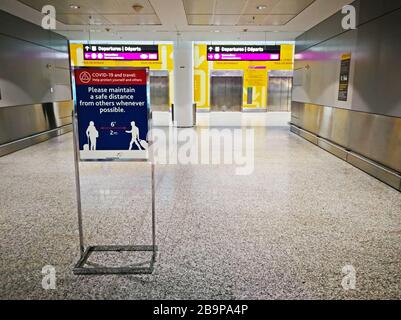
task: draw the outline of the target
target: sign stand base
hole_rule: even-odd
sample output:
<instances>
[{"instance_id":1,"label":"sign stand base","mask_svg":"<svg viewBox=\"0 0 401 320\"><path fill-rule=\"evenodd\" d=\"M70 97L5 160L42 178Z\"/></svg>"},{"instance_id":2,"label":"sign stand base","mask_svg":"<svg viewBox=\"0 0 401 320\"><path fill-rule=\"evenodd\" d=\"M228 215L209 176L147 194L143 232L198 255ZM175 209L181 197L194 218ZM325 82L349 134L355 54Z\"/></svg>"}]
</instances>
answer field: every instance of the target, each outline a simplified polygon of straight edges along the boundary
<instances>
[{"instance_id":1,"label":"sign stand base","mask_svg":"<svg viewBox=\"0 0 401 320\"><path fill-rule=\"evenodd\" d=\"M149 246L143 245L145 246L91 246L87 247L85 251L76 265L73 270L74 275L96 275L127 274L152 274L154 270L154 265L156 260L157 246ZM93 252L153 252L151 260L149 262L149 267L136 267L132 266L120 267L105 267L101 266L93 267L86 267L89 258Z\"/></svg>"}]
</instances>

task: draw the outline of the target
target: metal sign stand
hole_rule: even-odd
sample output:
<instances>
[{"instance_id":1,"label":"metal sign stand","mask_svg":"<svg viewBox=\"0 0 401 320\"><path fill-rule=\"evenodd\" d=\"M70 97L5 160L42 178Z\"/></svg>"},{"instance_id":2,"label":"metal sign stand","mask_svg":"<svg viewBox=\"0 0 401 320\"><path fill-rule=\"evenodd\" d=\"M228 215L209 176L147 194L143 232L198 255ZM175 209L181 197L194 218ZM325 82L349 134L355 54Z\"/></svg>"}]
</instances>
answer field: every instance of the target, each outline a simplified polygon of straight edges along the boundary
<instances>
[{"instance_id":1,"label":"metal sign stand","mask_svg":"<svg viewBox=\"0 0 401 320\"><path fill-rule=\"evenodd\" d=\"M73 116L74 154L75 170L78 222L79 236L80 258L73 270L74 275L90 275L147 274L152 274L156 260L157 251L156 238L155 205L155 167L153 159L150 160L151 170L151 190L152 236L152 245L101 245L85 246L84 237L82 213L81 196L80 171L79 169L80 157L79 143L78 120L76 108L74 108ZM148 267L129 266L119 267L110 267L104 266L86 267L89 258L93 252L152 252L152 256ZM148 160L122 160L132 162L148 162ZM151 111L149 114L149 128L151 131ZM147 82L149 91L149 70L147 70L148 77ZM153 141L153 137L150 137L149 146ZM148 104L149 106L149 97Z\"/></svg>"}]
</instances>

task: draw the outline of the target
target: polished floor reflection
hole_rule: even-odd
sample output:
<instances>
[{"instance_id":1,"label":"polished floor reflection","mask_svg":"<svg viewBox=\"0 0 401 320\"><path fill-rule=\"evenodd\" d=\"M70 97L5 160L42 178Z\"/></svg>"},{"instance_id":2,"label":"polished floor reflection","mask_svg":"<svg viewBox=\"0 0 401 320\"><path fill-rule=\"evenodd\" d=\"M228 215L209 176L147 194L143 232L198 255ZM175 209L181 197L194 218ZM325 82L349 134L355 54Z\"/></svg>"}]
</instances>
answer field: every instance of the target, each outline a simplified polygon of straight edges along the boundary
<instances>
[{"instance_id":1,"label":"polished floor reflection","mask_svg":"<svg viewBox=\"0 0 401 320\"><path fill-rule=\"evenodd\" d=\"M298 299L327 298L340 299L401 298L401 209L401 194L384 184L289 132L288 128L255 128L255 172L248 176L235 176L234 165L172 165L156 166L157 235L159 250L155 273L151 276L73 276L72 268L79 257L74 172L71 133L4 157L0 158L0 298L76 299L204 299ZM82 180L85 239L88 244L145 244L149 241L150 205L150 168L145 164L131 164L84 163L82 167ZM56 267L56 290L43 290L41 270L46 264ZM356 269L356 289L347 291L342 288L343 267L350 265ZM127 264L144 257L117 256L99 258L103 263L120 261Z\"/></svg>"}]
</instances>

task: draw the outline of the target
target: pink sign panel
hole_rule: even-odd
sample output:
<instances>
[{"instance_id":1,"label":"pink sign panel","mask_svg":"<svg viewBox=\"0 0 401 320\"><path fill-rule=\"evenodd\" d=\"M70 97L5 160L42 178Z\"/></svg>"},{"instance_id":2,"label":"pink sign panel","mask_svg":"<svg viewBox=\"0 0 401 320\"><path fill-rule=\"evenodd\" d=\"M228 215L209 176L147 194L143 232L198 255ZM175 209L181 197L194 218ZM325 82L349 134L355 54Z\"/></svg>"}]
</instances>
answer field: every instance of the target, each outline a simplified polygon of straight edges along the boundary
<instances>
[{"instance_id":1,"label":"pink sign panel","mask_svg":"<svg viewBox=\"0 0 401 320\"><path fill-rule=\"evenodd\" d=\"M229 60L236 61L279 61L280 59L280 54L278 53L209 53L208 56L208 60L211 61L231 61Z\"/></svg>"},{"instance_id":2,"label":"pink sign panel","mask_svg":"<svg viewBox=\"0 0 401 320\"><path fill-rule=\"evenodd\" d=\"M145 52L131 53L120 53L122 52L117 53L95 52L86 52L84 58L85 56L85 60L145 60L143 61L150 60L157 61L158 59L158 53L149 53Z\"/></svg>"}]
</instances>

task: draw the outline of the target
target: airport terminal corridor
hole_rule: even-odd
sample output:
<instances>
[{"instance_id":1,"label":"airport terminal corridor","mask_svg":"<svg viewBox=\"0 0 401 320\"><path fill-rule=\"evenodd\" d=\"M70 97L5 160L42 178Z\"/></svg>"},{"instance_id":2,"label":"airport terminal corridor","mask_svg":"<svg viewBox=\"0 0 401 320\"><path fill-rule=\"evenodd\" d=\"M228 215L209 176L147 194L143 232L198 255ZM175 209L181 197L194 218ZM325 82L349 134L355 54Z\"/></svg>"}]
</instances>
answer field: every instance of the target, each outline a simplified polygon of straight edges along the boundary
<instances>
[{"instance_id":1,"label":"airport terminal corridor","mask_svg":"<svg viewBox=\"0 0 401 320\"><path fill-rule=\"evenodd\" d=\"M68 299L82 304L93 316L104 307L118 320L119 305L126 304L134 317L143 310L144 319L226 317L232 319L257 318L256 314L270 314L274 303L282 316L288 311L298 312L299 300L313 300L313 306L307 306L309 318L321 301L326 313L343 315L347 312L336 304L356 300L361 310L368 311L362 300L401 301L401 32L401 0L0 0L0 307L10 302L14 312L28 309L13 304L34 300L41 313L48 308L41 303L62 304L66 299L69 311L79 314ZM387 308L372 304L381 317ZM119 299L117 309L110 305ZM58 306L55 315L64 314Z\"/></svg>"},{"instance_id":2,"label":"airport terminal corridor","mask_svg":"<svg viewBox=\"0 0 401 320\"><path fill-rule=\"evenodd\" d=\"M255 170L250 176L235 176L233 165L156 165L157 241L159 248L154 274L141 276L75 276L70 272L79 256L75 189L72 133L66 134L0 158L1 203L0 210L0 243L2 255L0 267L0 299L400 299L400 286L401 196L399 192L294 134L286 127L255 127ZM140 242L146 238L150 193L139 186L149 183L149 168L147 164L129 163L99 163L93 166L83 163L82 171L83 220L88 242L109 243L134 240ZM57 267L57 290L44 291L41 285L43 266L48 264ZM342 267L352 264L358 271L357 290L345 291L342 287ZM115 259L129 263L129 257L117 252L115 257L102 257L110 263Z\"/></svg>"}]
</instances>

